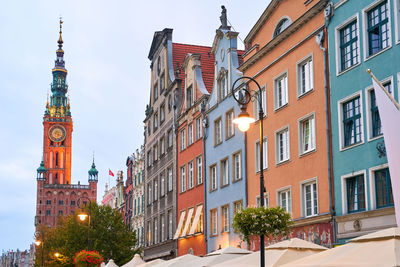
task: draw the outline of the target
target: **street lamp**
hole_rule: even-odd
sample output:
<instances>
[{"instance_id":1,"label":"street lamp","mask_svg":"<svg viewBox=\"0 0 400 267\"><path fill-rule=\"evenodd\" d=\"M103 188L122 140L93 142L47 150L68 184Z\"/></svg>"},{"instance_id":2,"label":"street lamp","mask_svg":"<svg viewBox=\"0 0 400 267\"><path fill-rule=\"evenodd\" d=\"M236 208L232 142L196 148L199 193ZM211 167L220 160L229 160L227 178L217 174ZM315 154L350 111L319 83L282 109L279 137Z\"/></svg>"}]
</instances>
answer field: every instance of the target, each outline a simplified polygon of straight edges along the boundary
<instances>
[{"instance_id":1,"label":"street lamp","mask_svg":"<svg viewBox=\"0 0 400 267\"><path fill-rule=\"evenodd\" d=\"M241 105L241 112L238 117L233 120L233 123L238 125L239 130L245 132L250 128L250 124L256 122L255 118L251 117L246 111L246 107L249 102L257 100L259 105L260 134L260 147L259 151L260 153L259 157L260 161L259 163L260 167L260 206L264 208L264 192L266 192L264 185L264 177L263 170L264 172L263 159L263 123L264 115L262 99L262 90L260 86L256 80L250 77L243 76L235 80L231 88L232 94L237 103ZM265 246L264 235L260 235L260 266L263 267L265 266ZM238 81L245 79L250 80L242 84L242 88L235 94L235 86ZM254 91L249 89L247 85L250 81L255 83L258 87L258 91Z\"/></svg>"},{"instance_id":2,"label":"street lamp","mask_svg":"<svg viewBox=\"0 0 400 267\"><path fill-rule=\"evenodd\" d=\"M81 221L85 221L87 217L88 219L88 243L87 248L89 252L90 248L90 227L91 209L91 200L87 197L80 197L78 200L77 205L78 203L78 207L82 209L82 211L78 216ZM81 204L81 199L87 199L89 202L89 214L86 214L83 210L83 206Z\"/></svg>"},{"instance_id":3,"label":"street lamp","mask_svg":"<svg viewBox=\"0 0 400 267\"><path fill-rule=\"evenodd\" d=\"M41 246L41 267L43 267L43 262L44 258L43 260L44 254L43 241L38 240L34 242L37 247Z\"/></svg>"}]
</instances>

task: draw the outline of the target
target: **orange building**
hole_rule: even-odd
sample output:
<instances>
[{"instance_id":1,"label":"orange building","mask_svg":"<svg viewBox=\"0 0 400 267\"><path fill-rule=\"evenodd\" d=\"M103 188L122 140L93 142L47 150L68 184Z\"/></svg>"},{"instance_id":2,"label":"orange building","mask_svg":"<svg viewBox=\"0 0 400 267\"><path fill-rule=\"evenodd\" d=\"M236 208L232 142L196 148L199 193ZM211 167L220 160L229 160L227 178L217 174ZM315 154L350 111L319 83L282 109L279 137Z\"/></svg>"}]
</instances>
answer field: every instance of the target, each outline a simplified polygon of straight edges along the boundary
<instances>
[{"instance_id":1,"label":"orange building","mask_svg":"<svg viewBox=\"0 0 400 267\"><path fill-rule=\"evenodd\" d=\"M239 68L245 75L256 79L262 88L262 94L264 114L264 129L263 146L264 150L265 204L271 206L281 206L291 214L294 221L293 236L331 247L333 242L332 219L333 206L330 182L331 181L329 139L327 135L329 128L329 107L325 104L329 102L329 91L325 77L326 62L324 58L327 44L324 39L325 31L324 11L328 1L304 1L272 0L248 35L245 40L246 50L243 63ZM247 112L256 118L256 123L248 130L246 142L248 189L248 206L257 205L260 190L259 179L259 133L258 102L254 101L247 105ZM258 249L258 242L252 242L251 249ZM252 82L249 89L258 90Z\"/></svg>"},{"instance_id":2,"label":"orange building","mask_svg":"<svg viewBox=\"0 0 400 267\"><path fill-rule=\"evenodd\" d=\"M211 47L197 46L190 46L190 53L186 54L183 60L179 63L179 58L176 58L177 63L182 66L182 87L179 110L177 138L177 147L178 155L177 159L178 189L177 197L178 223L174 238L178 240L178 257L185 254L206 255L206 242L204 232L204 225L205 221L204 216L205 205L204 194L204 174L203 137L203 117L202 112L213 86L214 68L214 56L211 52Z\"/></svg>"}]
</instances>

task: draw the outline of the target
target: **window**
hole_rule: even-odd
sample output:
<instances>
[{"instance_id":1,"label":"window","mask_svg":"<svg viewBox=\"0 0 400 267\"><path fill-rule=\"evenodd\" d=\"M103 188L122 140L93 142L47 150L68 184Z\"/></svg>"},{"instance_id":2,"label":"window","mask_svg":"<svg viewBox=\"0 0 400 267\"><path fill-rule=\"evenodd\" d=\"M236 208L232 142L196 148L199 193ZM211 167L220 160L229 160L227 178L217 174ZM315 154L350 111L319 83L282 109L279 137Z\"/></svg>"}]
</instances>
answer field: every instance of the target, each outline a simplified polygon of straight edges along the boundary
<instances>
[{"instance_id":1,"label":"window","mask_svg":"<svg viewBox=\"0 0 400 267\"><path fill-rule=\"evenodd\" d=\"M304 215L305 217L317 215L318 213L318 200L317 185L315 181L303 185L303 195L304 211Z\"/></svg>"},{"instance_id":2,"label":"window","mask_svg":"<svg viewBox=\"0 0 400 267\"><path fill-rule=\"evenodd\" d=\"M360 96L356 97L342 104L343 110L343 118L344 140L344 147L349 146L358 143L362 141L361 113Z\"/></svg>"},{"instance_id":3,"label":"window","mask_svg":"<svg viewBox=\"0 0 400 267\"><path fill-rule=\"evenodd\" d=\"M389 16L389 12L388 5L387 1L384 1L369 11L367 13L367 26L368 48L368 57L375 54L391 45L391 36L389 22L388 18Z\"/></svg>"},{"instance_id":4,"label":"window","mask_svg":"<svg viewBox=\"0 0 400 267\"><path fill-rule=\"evenodd\" d=\"M290 189L286 189L279 192L278 193L279 206L286 210L286 211L290 213L291 211L291 194Z\"/></svg>"},{"instance_id":5,"label":"window","mask_svg":"<svg viewBox=\"0 0 400 267\"><path fill-rule=\"evenodd\" d=\"M160 156L162 156L165 152L165 138L164 136L160 138Z\"/></svg>"},{"instance_id":6,"label":"window","mask_svg":"<svg viewBox=\"0 0 400 267\"><path fill-rule=\"evenodd\" d=\"M222 227L221 232L229 232L229 205L228 205L221 207L222 216L221 221Z\"/></svg>"},{"instance_id":7,"label":"window","mask_svg":"<svg viewBox=\"0 0 400 267\"><path fill-rule=\"evenodd\" d=\"M189 147L192 143L193 145L193 123L190 123L188 126L188 145Z\"/></svg>"},{"instance_id":8,"label":"window","mask_svg":"<svg viewBox=\"0 0 400 267\"><path fill-rule=\"evenodd\" d=\"M63 215L63 211L61 210L59 210L58 213L59 216L62 216Z\"/></svg>"},{"instance_id":9,"label":"window","mask_svg":"<svg viewBox=\"0 0 400 267\"><path fill-rule=\"evenodd\" d=\"M170 93L168 96L168 102L167 100L168 108L168 112L170 112L172 108L172 98Z\"/></svg>"},{"instance_id":10,"label":"window","mask_svg":"<svg viewBox=\"0 0 400 267\"><path fill-rule=\"evenodd\" d=\"M201 179L203 179L202 170L202 156L198 156L196 159L196 169L197 167L196 174L196 184L198 185L202 184L203 180Z\"/></svg>"},{"instance_id":11,"label":"window","mask_svg":"<svg viewBox=\"0 0 400 267\"><path fill-rule=\"evenodd\" d=\"M233 122L234 113L233 109L229 111L228 111L225 116L225 130L226 136L225 138L227 139L233 136L235 132L234 131L234 126L232 120Z\"/></svg>"},{"instance_id":12,"label":"window","mask_svg":"<svg viewBox=\"0 0 400 267\"><path fill-rule=\"evenodd\" d=\"M168 210L168 239L172 239L173 235L172 237L173 233L173 223L172 210Z\"/></svg>"},{"instance_id":13,"label":"window","mask_svg":"<svg viewBox=\"0 0 400 267\"><path fill-rule=\"evenodd\" d=\"M236 152L238 153L233 154L232 159L233 164L232 168L233 172L233 181L237 181L241 179L242 178L242 174L241 157L241 152Z\"/></svg>"},{"instance_id":14,"label":"window","mask_svg":"<svg viewBox=\"0 0 400 267\"><path fill-rule=\"evenodd\" d=\"M218 118L218 119L214 121L214 144L215 146L221 144L222 142L222 122L221 118Z\"/></svg>"},{"instance_id":15,"label":"window","mask_svg":"<svg viewBox=\"0 0 400 267\"><path fill-rule=\"evenodd\" d=\"M194 187L194 176L193 161L192 161L188 163L188 189L190 189Z\"/></svg>"},{"instance_id":16,"label":"window","mask_svg":"<svg viewBox=\"0 0 400 267\"><path fill-rule=\"evenodd\" d=\"M263 142L263 168L264 170L268 168L268 151L267 138L264 137ZM256 172L259 172L260 170L260 142L258 141L256 142L255 153L255 160Z\"/></svg>"},{"instance_id":17,"label":"window","mask_svg":"<svg viewBox=\"0 0 400 267\"><path fill-rule=\"evenodd\" d=\"M219 80L218 81L218 87L219 91L220 101L224 99L228 94L228 91L226 77L227 74L224 71L220 76Z\"/></svg>"},{"instance_id":18,"label":"window","mask_svg":"<svg viewBox=\"0 0 400 267\"><path fill-rule=\"evenodd\" d=\"M389 170L390 169L386 168L384 169L378 170L374 172L375 179L376 197L376 207L379 208L385 207L392 206L394 205L392 189Z\"/></svg>"},{"instance_id":19,"label":"window","mask_svg":"<svg viewBox=\"0 0 400 267\"><path fill-rule=\"evenodd\" d=\"M46 216L50 216L51 214L51 210L46 210Z\"/></svg>"},{"instance_id":20,"label":"window","mask_svg":"<svg viewBox=\"0 0 400 267\"><path fill-rule=\"evenodd\" d=\"M210 191L213 191L217 189L217 167L218 166L214 165L210 167Z\"/></svg>"},{"instance_id":21,"label":"window","mask_svg":"<svg viewBox=\"0 0 400 267\"><path fill-rule=\"evenodd\" d=\"M315 142L316 144L315 137L315 120L314 115L307 117L299 122L299 128L300 134L299 132L300 142L300 153L302 154L315 150Z\"/></svg>"},{"instance_id":22,"label":"window","mask_svg":"<svg viewBox=\"0 0 400 267\"><path fill-rule=\"evenodd\" d=\"M365 210L365 194L364 175L357 175L359 176L354 176L346 179L346 185L347 205L347 209L348 213L356 212Z\"/></svg>"},{"instance_id":23,"label":"window","mask_svg":"<svg viewBox=\"0 0 400 267\"><path fill-rule=\"evenodd\" d=\"M142 201L141 205L142 203L142 208L141 212L144 213L145 198L144 194L143 193L142 198L142 199L141 203Z\"/></svg>"},{"instance_id":24,"label":"window","mask_svg":"<svg viewBox=\"0 0 400 267\"><path fill-rule=\"evenodd\" d=\"M161 234L160 239L161 237L160 241L162 242L165 241L165 217L163 213L160 218L161 224Z\"/></svg>"},{"instance_id":25,"label":"window","mask_svg":"<svg viewBox=\"0 0 400 267\"><path fill-rule=\"evenodd\" d=\"M168 132L168 148L172 147L173 143L173 135L172 130L171 128Z\"/></svg>"},{"instance_id":26,"label":"window","mask_svg":"<svg viewBox=\"0 0 400 267\"><path fill-rule=\"evenodd\" d=\"M161 196L164 196L165 194L165 174L163 173L161 173L160 180L160 192Z\"/></svg>"},{"instance_id":27,"label":"window","mask_svg":"<svg viewBox=\"0 0 400 267\"><path fill-rule=\"evenodd\" d=\"M287 104L288 104L288 89L287 74L284 74L284 75L276 79L275 82L274 94L275 100L275 109L278 109L282 107Z\"/></svg>"},{"instance_id":28,"label":"window","mask_svg":"<svg viewBox=\"0 0 400 267\"><path fill-rule=\"evenodd\" d=\"M158 243L158 220L156 217L154 220L154 244Z\"/></svg>"},{"instance_id":29,"label":"window","mask_svg":"<svg viewBox=\"0 0 400 267\"><path fill-rule=\"evenodd\" d=\"M162 124L165 120L165 104L162 104L160 108L160 124Z\"/></svg>"},{"instance_id":30,"label":"window","mask_svg":"<svg viewBox=\"0 0 400 267\"><path fill-rule=\"evenodd\" d=\"M153 132L155 132L157 130L158 126L158 115L157 111L154 115L153 120Z\"/></svg>"},{"instance_id":31,"label":"window","mask_svg":"<svg viewBox=\"0 0 400 267\"><path fill-rule=\"evenodd\" d=\"M192 86L189 86L186 90L186 109L187 109L191 108L193 99L192 88Z\"/></svg>"},{"instance_id":32,"label":"window","mask_svg":"<svg viewBox=\"0 0 400 267\"><path fill-rule=\"evenodd\" d=\"M151 245L151 240L152 230L151 232L152 226L152 225L150 220L147 224L147 229L148 227L147 234L148 232L147 239L147 245Z\"/></svg>"},{"instance_id":33,"label":"window","mask_svg":"<svg viewBox=\"0 0 400 267\"><path fill-rule=\"evenodd\" d=\"M199 140L202 136L202 122L201 117L199 117L195 119L195 137L196 141Z\"/></svg>"},{"instance_id":34,"label":"window","mask_svg":"<svg viewBox=\"0 0 400 267\"><path fill-rule=\"evenodd\" d=\"M180 133L180 151L183 151L186 147L186 132L185 128L181 130Z\"/></svg>"},{"instance_id":35,"label":"window","mask_svg":"<svg viewBox=\"0 0 400 267\"><path fill-rule=\"evenodd\" d=\"M358 38L357 19L347 25L343 28L339 30L340 46L340 67L341 67L340 71L343 71L359 63L359 45Z\"/></svg>"},{"instance_id":36,"label":"window","mask_svg":"<svg viewBox=\"0 0 400 267\"><path fill-rule=\"evenodd\" d=\"M150 182L148 185L148 204L149 206L152 202L152 188Z\"/></svg>"},{"instance_id":37,"label":"window","mask_svg":"<svg viewBox=\"0 0 400 267\"><path fill-rule=\"evenodd\" d=\"M71 200L70 204L71 206L75 206L75 200Z\"/></svg>"},{"instance_id":38,"label":"window","mask_svg":"<svg viewBox=\"0 0 400 267\"><path fill-rule=\"evenodd\" d=\"M153 159L155 163L158 159L158 144L156 143L153 147Z\"/></svg>"},{"instance_id":39,"label":"window","mask_svg":"<svg viewBox=\"0 0 400 267\"><path fill-rule=\"evenodd\" d=\"M298 94L299 96L304 94L312 90L313 88L313 61L311 57L310 57L298 65L297 74L298 72Z\"/></svg>"},{"instance_id":40,"label":"window","mask_svg":"<svg viewBox=\"0 0 400 267\"><path fill-rule=\"evenodd\" d=\"M374 90L373 89L369 91L370 103L370 112L371 132L371 137L373 138L382 135L382 131L381 122L377 105L376 104L376 99ZM392 94L391 81L382 84L388 92Z\"/></svg>"},{"instance_id":41,"label":"window","mask_svg":"<svg viewBox=\"0 0 400 267\"><path fill-rule=\"evenodd\" d=\"M276 27L274 32L273 37L276 37L277 36L285 30L291 23L289 19L288 18L284 18L280 20Z\"/></svg>"},{"instance_id":42,"label":"window","mask_svg":"<svg viewBox=\"0 0 400 267\"><path fill-rule=\"evenodd\" d=\"M168 191L172 191L173 179L172 174L173 176L172 169L173 168L169 168L167 169L168 173Z\"/></svg>"},{"instance_id":43,"label":"window","mask_svg":"<svg viewBox=\"0 0 400 267\"><path fill-rule=\"evenodd\" d=\"M59 200L58 203L58 205L64 205L63 200Z\"/></svg>"},{"instance_id":44,"label":"window","mask_svg":"<svg viewBox=\"0 0 400 267\"><path fill-rule=\"evenodd\" d=\"M154 201L158 200L158 181L156 180L154 180Z\"/></svg>"},{"instance_id":45,"label":"window","mask_svg":"<svg viewBox=\"0 0 400 267\"><path fill-rule=\"evenodd\" d=\"M264 193L264 207L268 208L269 206L269 197L268 193ZM256 198L256 206L259 207L261 206L260 198L259 194Z\"/></svg>"},{"instance_id":46,"label":"window","mask_svg":"<svg viewBox=\"0 0 400 267\"><path fill-rule=\"evenodd\" d=\"M154 86L153 93L154 91L153 97L154 95L154 101L156 101L158 97L158 86L157 82Z\"/></svg>"},{"instance_id":47,"label":"window","mask_svg":"<svg viewBox=\"0 0 400 267\"><path fill-rule=\"evenodd\" d=\"M237 201L236 200L233 204L233 211L234 215L238 212L243 208L243 201L241 200Z\"/></svg>"},{"instance_id":48,"label":"window","mask_svg":"<svg viewBox=\"0 0 400 267\"><path fill-rule=\"evenodd\" d=\"M262 100L262 106L264 117L267 115L267 104L266 91L264 86L262 89L261 98L262 96L261 102ZM259 107L260 109L260 105L259 100L253 102L254 113L254 117L258 120L260 119L259 112L260 112ZM259 92L258 90L255 94L255 96L258 100L259 99Z\"/></svg>"},{"instance_id":49,"label":"window","mask_svg":"<svg viewBox=\"0 0 400 267\"><path fill-rule=\"evenodd\" d=\"M164 73L163 73L160 78L160 94L164 91L165 87L165 77Z\"/></svg>"},{"instance_id":50,"label":"window","mask_svg":"<svg viewBox=\"0 0 400 267\"><path fill-rule=\"evenodd\" d=\"M180 191L181 193L186 191L186 166L182 166L180 169L181 183Z\"/></svg>"},{"instance_id":51,"label":"window","mask_svg":"<svg viewBox=\"0 0 400 267\"><path fill-rule=\"evenodd\" d=\"M229 173L228 158L227 158L221 161L221 187L223 187L229 184Z\"/></svg>"},{"instance_id":52,"label":"window","mask_svg":"<svg viewBox=\"0 0 400 267\"><path fill-rule=\"evenodd\" d=\"M51 205L51 200L46 200L46 205ZM72 202L71 200L71 204L72 206Z\"/></svg>"},{"instance_id":53,"label":"window","mask_svg":"<svg viewBox=\"0 0 400 267\"><path fill-rule=\"evenodd\" d=\"M217 209L215 209L210 211L210 220L211 232L211 236L216 236L218 233L217 228L218 230L218 218Z\"/></svg>"},{"instance_id":54,"label":"window","mask_svg":"<svg viewBox=\"0 0 400 267\"><path fill-rule=\"evenodd\" d=\"M147 165L149 168L152 164L152 153L150 149L149 152L147 154Z\"/></svg>"},{"instance_id":55,"label":"window","mask_svg":"<svg viewBox=\"0 0 400 267\"><path fill-rule=\"evenodd\" d=\"M276 150L277 156L277 163L280 163L289 160L290 156L289 143L289 129L287 128L276 133L276 144L277 152Z\"/></svg>"},{"instance_id":56,"label":"window","mask_svg":"<svg viewBox=\"0 0 400 267\"><path fill-rule=\"evenodd\" d=\"M203 211L202 209L199 215L199 219L195 230L195 233L203 233Z\"/></svg>"}]
</instances>

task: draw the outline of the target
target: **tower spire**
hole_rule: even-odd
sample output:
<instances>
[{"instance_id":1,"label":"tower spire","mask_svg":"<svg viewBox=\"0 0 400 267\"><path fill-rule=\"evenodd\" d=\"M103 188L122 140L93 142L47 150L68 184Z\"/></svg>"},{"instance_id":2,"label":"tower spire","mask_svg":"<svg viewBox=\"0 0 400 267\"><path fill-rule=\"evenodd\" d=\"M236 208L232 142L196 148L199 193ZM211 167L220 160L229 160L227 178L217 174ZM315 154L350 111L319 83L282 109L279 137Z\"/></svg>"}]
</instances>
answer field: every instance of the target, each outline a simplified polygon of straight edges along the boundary
<instances>
[{"instance_id":1,"label":"tower spire","mask_svg":"<svg viewBox=\"0 0 400 267\"><path fill-rule=\"evenodd\" d=\"M62 49L63 42L62 37L62 23L63 25L62 17L60 17L60 22L59 20L60 26L59 36L58 43L59 49Z\"/></svg>"}]
</instances>

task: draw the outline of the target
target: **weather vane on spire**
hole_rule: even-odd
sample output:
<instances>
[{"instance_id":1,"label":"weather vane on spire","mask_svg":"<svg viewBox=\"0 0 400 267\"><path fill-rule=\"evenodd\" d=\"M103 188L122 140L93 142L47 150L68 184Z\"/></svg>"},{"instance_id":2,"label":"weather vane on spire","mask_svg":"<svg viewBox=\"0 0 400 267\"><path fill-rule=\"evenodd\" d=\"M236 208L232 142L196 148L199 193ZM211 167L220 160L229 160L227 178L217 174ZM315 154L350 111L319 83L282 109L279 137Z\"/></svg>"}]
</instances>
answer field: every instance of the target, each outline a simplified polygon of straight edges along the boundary
<instances>
[{"instance_id":1,"label":"weather vane on spire","mask_svg":"<svg viewBox=\"0 0 400 267\"><path fill-rule=\"evenodd\" d=\"M62 23L63 25L62 17L60 16L59 20L60 18L59 24L60 22L60 30L59 32L60 34L58 42L59 46L59 49L63 48L62 47L63 42L62 37Z\"/></svg>"}]
</instances>

